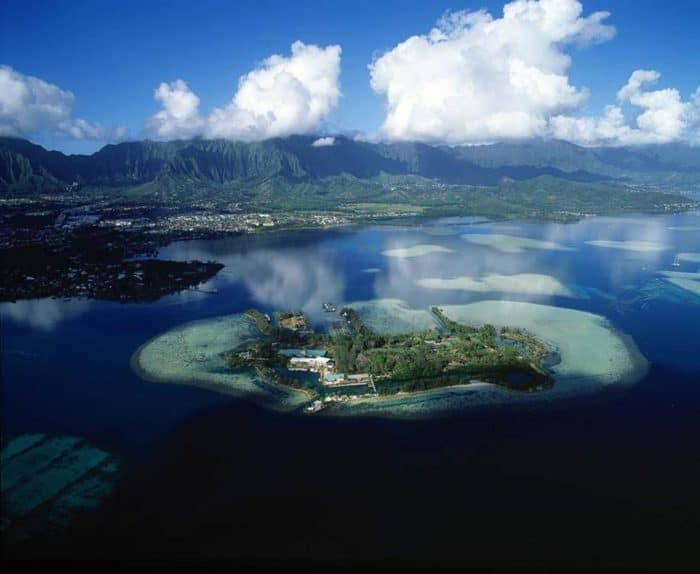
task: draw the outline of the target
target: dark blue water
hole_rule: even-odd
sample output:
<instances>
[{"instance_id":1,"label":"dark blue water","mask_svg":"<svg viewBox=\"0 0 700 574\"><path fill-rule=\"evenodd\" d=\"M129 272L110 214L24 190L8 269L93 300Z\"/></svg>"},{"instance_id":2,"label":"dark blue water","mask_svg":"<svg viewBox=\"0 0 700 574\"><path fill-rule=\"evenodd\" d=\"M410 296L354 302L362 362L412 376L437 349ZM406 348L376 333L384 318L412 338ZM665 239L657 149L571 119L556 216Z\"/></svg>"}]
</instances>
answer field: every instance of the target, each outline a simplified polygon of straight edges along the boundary
<instances>
[{"instance_id":1,"label":"dark blue water","mask_svg":"<svg viewBox=\"0 0 700 574\"><path fill-rule=\"evenodd\" d=\"M481 543L478 561L501 540L538 559L579 551L584 560L594 560L596 547L606 559L634 557L633 531L638 540L658 540L658 553L643 547L637 556L659 559L686 549L687 534L697 523L699 505L694 486L700 477L700 297L663 281L659 271L698 272L697 262L671 266L675 253L700 252L700 214L588 220L572 225L526 223L486 224L442 220L404 227L385 226L269 235L171 245L161 257L217 259L227 266L208 286L219 294L188 292L150 304L115 304L91 301L34 301L2 306L2 437L33 431L84 436L125 459L130 470L114 500L99 516L100 527L127 536L137 556L212 556L306 558L317 553L333 559L353 553L357 557L444 556L460 561L461 534ZM273 414L225 396L196 388L143 382L128 367L132 353L150 338L181 323L257 307L263 310L303 309L313 320L323 318L322 303L371 299L398 297L414 307L501 298L564 306L599 313L632 338L651 365L648 376L621 397L512 413L464 413L438 421L324 420ZM580 297L545 296L424 289L414 282L420 278L482 277L491 274L535 273L553 276ZM495 233L552 241L572 250L528 249L514 254L466 242L460 234ZM408 259L388 258L382 250L431 243L454 251ZM658 243L659 251L643 252L596 247L585 242L594 240L643 241ZM61 551L70 554L96 524L61 539ZM136 526L164 533L145 544ZM96 552L116 552L115 547L103 543ZM588 550L580 549L585 535L590 536Z\"/></svg>"}]
</instances>

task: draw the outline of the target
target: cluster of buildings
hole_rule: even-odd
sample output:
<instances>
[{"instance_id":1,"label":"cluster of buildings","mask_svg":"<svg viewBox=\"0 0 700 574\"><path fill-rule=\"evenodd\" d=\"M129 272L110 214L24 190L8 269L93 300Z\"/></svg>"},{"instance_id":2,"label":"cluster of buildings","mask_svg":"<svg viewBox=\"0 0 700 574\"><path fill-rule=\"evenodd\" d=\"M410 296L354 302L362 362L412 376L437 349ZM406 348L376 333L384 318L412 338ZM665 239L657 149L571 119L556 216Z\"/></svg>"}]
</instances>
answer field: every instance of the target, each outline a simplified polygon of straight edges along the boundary
<instances>
[{"instance_id":1,"label":"cluster of buildings","mask_svg":"<svg viewBox=\"0 0 700 574\"><path fill-rule=\"evenodd\" d=\"M174 215L161 218L153 222L151 226L156 227L162 230L176 232L196 232L219 233L242 232L247 230L244 217L239 214L234 214L224 213L220 214L214 213L193 213L187 214Z\"/></svg>"},{"instance_id":2,"label":"cluster of buildings","mask_svg":"<svg viewBox=\"0 0 700 574\"><path fill-rule=\"evenodd\" d=\"M335 215L303 214L286 213L273 215L266 213L235 213L195 212L161 216L155 219L139 217L132 219L122 217L110 217L109 213L90 213L69 209L60 213L53 225L58 228L68 228L99 224L123 229L127 228L162 232L191 233L203 232L212 233L234 233L251 232L283 226L298 225L330 226L344 224L346 220Z\"/></svg>"},{"instance_id":3,"label":"cluster of buildings","mask_svg":"<svg viewBox=\"0 0 700 574\"><path fill-rule=\"evenodd\" d=\"M283 349L279 353L290 357L288 361L288 369L292 371L304 371L318 373L321 385L328 388L333 388L359 386L367 386L371 391L376 392L372 375L368 373L349 374L336 372L333 360L326 356L325 350L289 349Z\"/></svg>"},{"instance_id":4,"label":"cluster of buildings","mask_svg":"<svg viewBox=\"0 0 700 574\"><path fill-rule=\"evenodd\" d=\"M274 227L276 223L274 218L270 214L262 213L254 213L246 215L243 219L245 226L250 229L255 229L261 227L266 228L270 228Z\"/></svg>"},{"instance_id":5,"label":"cluster of buildings","mask_svg":"<svg viewBox=\"0 0 700 574\"><path fill-rule=\"evenodd\" d=\"M312 223L316 225L323 226L331 226L342 225L348 223L348 219L344 217L339 216L330 214L316 214L310 216Z\"/></svg>"},{"instance_id":6,"label":"cluster of buildings","mask_svg":"<svg viewBox=\"0 0 700 574\"><path fill-rule=\"evenodd\" d=\"M183 214L168 215L149 220L139 219L130 220L122 217L118 219L105 219L103 223L123 228L128 227L136 227L160 232L193 233L252 233L258 231L275 229L279 227L312 226L335 226L347 223L347 219L332 215L285 213L276 214L258 213L219 213L206 211Z\"/></svg>"}]
</instances>

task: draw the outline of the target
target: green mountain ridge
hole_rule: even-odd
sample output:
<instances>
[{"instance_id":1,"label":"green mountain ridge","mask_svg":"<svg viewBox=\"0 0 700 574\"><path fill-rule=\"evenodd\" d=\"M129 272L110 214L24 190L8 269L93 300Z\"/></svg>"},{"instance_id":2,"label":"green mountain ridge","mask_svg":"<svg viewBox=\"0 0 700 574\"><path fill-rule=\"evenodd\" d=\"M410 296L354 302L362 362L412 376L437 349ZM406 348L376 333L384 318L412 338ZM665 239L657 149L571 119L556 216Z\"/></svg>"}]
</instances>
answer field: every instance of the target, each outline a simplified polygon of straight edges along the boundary
<instances>
[{"instance_id":1,"label":"green mountain ridge","mask_svg":"<svg viewBox=\"0 0 700 574\"><path fill-rule=\"evenodd\" d=\"M534 141L458 147L436 146L419 143L369 143L338 136L333 146L313 147L316 136L294 136L253 143L236 142L225 140L134 141L108 145L91 155L66 155L60 152L47 150L26 140L0 137L0 192L57 191L74 182L87 186L121 187L142 185L162 179L197 182L201 185L223 185L280 178L290 183L303 183L335 176L348 175L358 179L373 179L385 174L396 176L418 176L446 184L485 186L493 186L509 180L521 181L543 176L578 182L667 180L674 177L686 181L700 181L700 149L683 145L649 146L637 148L585 148L561 141Z\"/></svg>"}]
</instances>

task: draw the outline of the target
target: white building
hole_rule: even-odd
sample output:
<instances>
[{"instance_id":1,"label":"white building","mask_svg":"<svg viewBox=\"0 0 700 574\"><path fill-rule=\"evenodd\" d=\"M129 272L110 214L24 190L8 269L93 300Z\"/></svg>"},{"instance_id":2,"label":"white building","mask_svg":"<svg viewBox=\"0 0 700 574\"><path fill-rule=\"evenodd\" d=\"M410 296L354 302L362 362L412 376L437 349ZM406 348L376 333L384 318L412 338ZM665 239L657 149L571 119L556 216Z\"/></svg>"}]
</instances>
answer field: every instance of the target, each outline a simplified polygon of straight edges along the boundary
<instances>
[{"instance_id":1,"label":"white building","mask_svg":"<svg viewBox=\"0 0 700 574\"><path fill-rule=\"evenodd\" d=\"M327 357L292 357L289 362L289 368L292 370L301 370L320 371L329 366L329 363L333 360Z\"/></svg>"}]
</instances>

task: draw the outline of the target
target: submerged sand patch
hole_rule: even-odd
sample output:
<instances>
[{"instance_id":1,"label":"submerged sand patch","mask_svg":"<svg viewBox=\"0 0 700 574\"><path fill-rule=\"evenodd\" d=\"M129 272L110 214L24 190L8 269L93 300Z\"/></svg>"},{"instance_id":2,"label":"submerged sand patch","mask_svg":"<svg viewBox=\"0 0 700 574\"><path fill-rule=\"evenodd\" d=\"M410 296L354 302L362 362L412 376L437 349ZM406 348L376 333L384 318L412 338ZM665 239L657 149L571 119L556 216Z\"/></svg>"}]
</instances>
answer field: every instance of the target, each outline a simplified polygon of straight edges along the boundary
<instances>
[{"instance_id":1,"label":"submerged sand patch","mask_svg":"<svg viewBox=\"0 0 700 574\"><path fill-rule=\"evenodd\" d=\"M686 272L666 271L662 271L661 274L663 276L664 280L695 295L700 296L700 272Z\"/></svg>"},{"instance_id":2,"label":"submerged sand patch","mask_svg":"<svg viewBox=\"0 0 700 574\"><path fill-rule=\"evenodd\" d=\"M52 529L66 526L84 511L98 507L111 491L119 466L118 461L105 451L88 444L82 438L41 434L31 434L16 437L6 443L0 454L2 462L1 477L3 510L2 525L3 537L9 532L14 536L23 536L33 529Z\"/></svg>"},{"instance_id":3,"label":"submerged sand patch","mask_svg":"<svg viewBox=\"0 0 700 574\"><path fill-rule=\"evenodd\" d=\"M584 243L597 247L635 252L657 252L669 249L667 245L656 242L631 240L627 241L601 240L591 240Z\"/></svg>"},{"instance_id":4,"label":"submerged sand patch","mask_svg":"<svg viewBox=\"0 0 700 574\"><path fill-rule=\"evenodd\" d=\"M460 237L465 240L473 244L483 246L490 247L505 253L520 253L527 250L573 251L574 249L555 242L535 239L525 237L503 234L465 234Z\"/></svg>"},{"instance_id":5,"label":"submerged sand patch","mask_svg":"<svg viewBox=\"0 0 700 574\"><path fill-rule=\"evenodd\" d=\"M511 275L491 274L481 277L462 276L453 278L428 278L418 279L414 282L425 289L459 290L480 293L495 292L505 292L528 295L576 297L574 293L553 276L530 273L522 273Z\"/></svg>"},{"instance_id":6,"label":"submerged sand patch","mask_svg":"<svg viewBox=\"0 0 700 574\"><path fill-rule=\"evenodd\" d=\"M629 338L623 336L602 316L583 311L533 303L506 301L483 301L465 305L444 306L443 310L453 320L467 324L491 323L496 326L510 326L525 329L537 337L555 344L562 361L553 369L557 383L575 381L579 384L598 386L629 383L638 381L640 364L646 362ZM558 383L559 390L570 385Z\"/></svg>"},{"instance_id":7,"label":"submerged sand patch","mask_svg":"<svg viewBox=\"0 0 700 574\"><path fill-rule=\"evenodd\" d=\"M410 258L419 257L431 254L440 253L453 253L453 250L443 246L430 244L419 244L409 247L395 248L382 251L382 254L388 257L397 258Z\"/></svg>"},{"instance_id":8,"label":"submerged sand patch","mask_svg":"<svg viewBox=\"0 0 700 574\"><path fill-rule=\"evenodd\" d=\"M677 254L679 260L692 263L700 263L700 253L696 252L685 252Z\"/></svg>"}]
</instances>

